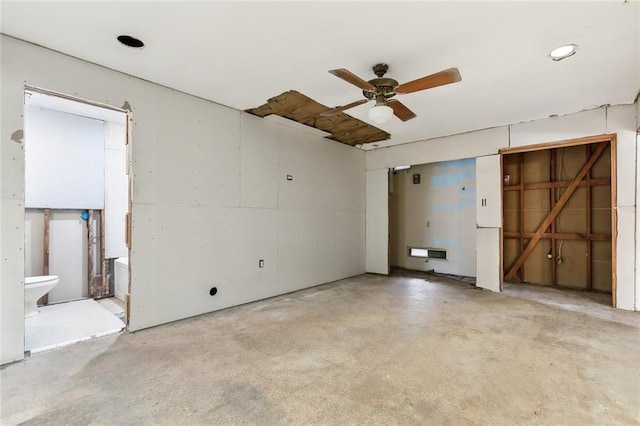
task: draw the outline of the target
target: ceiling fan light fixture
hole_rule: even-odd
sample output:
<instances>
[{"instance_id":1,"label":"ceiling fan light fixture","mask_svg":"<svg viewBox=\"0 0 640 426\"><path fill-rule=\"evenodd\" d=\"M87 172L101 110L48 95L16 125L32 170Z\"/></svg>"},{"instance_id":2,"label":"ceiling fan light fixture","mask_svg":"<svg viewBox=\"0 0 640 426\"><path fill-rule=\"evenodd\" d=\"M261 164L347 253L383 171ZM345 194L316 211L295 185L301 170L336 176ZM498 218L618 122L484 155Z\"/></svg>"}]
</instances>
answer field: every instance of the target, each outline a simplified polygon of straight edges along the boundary
<instances>
[{"instance_id":1,"label":"ceiling fan light fixture","mask_svg":"<svg viewBox=\"0 0 640 426\"><path fill-rule=\"evenodd\" d=\"M568 44L556 48L552 50L549 55L553 61L559 61L575 54L577 50L577 45L573 44Z\"/></svg>"},{"instance_id":2,"label":"ceiling fan light fixture","mask_svg":"<svg viewBox=\"0 0 640 426\"><path fill-rule=\"evenodd\" d=\"M386 105L377 105L368 111L368 115L370 120L377 124L382 124L386 122L390 119L393 114L393 109Z\"/></svg>"}]
</instances>

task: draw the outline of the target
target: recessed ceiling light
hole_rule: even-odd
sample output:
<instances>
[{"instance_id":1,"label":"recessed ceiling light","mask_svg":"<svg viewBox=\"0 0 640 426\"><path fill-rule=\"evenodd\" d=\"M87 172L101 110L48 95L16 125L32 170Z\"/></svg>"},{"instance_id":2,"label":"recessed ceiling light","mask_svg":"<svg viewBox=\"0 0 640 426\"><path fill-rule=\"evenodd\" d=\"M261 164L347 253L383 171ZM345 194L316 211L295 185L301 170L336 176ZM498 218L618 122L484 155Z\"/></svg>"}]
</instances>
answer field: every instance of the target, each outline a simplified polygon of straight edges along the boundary
<instances>
[{"instance_id":1,"label":"recessed ceiling light","mask_svg":"<svg viewBox=\"0 0 640 426\"><path fill-rule=\"evenodd\" d=\"M119 35L117 38L119 42L129 47L133 48L140 49L144 47L144 43L140 40L134 37L127 35Z\"/></svg>"},{"instance_id":2,"label":"recessed ceiling light","mask_svg":"<svg viewBox=\"0 0 640 426\"><path fill-rule=\"evenodd\" d=\"M577 49L577 45L573 44L568 44L559 47L551 51L548 55L555 61L559 61L575 54Z\"/></svg>"}]
</instances>

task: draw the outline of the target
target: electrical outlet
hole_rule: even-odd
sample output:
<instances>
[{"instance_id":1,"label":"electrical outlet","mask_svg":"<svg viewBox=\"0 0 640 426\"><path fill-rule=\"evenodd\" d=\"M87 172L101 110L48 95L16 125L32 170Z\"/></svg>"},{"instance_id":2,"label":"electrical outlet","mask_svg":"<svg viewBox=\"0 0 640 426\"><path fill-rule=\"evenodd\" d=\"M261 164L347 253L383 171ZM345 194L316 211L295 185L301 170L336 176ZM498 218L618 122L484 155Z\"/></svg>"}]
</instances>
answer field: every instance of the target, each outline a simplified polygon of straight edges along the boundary
<instances>
[{"instance_id":1,"label":"electrical outlet","mask_svg":"<svg viewBox=\"0 0 640 426\"><path fill-rule=\"evenodd\" d=\"M265 260L261 259L259 261L259 268L263 268L264 266L264 261Z\"/></svg>"}]
</instances>

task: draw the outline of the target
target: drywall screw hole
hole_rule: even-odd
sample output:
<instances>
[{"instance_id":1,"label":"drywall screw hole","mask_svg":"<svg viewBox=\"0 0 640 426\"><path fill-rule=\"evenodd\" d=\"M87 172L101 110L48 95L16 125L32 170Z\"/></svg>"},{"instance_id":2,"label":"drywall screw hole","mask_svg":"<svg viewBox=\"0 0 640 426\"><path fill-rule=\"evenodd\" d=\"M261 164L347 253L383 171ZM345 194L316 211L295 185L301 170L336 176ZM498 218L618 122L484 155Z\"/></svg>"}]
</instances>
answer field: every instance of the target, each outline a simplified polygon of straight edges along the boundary
<instances>
[{"instance_id":1,"label":"drywall screw hole","mask_svg":"<svg viewBox=\"0 0 640 426\"><path fill-rule=\"evenodd\" d=\"M217 287L212 287L209 292L210 295L212 296L216 295L218 290L217 291Z\"/></svg>"}]
</instances>

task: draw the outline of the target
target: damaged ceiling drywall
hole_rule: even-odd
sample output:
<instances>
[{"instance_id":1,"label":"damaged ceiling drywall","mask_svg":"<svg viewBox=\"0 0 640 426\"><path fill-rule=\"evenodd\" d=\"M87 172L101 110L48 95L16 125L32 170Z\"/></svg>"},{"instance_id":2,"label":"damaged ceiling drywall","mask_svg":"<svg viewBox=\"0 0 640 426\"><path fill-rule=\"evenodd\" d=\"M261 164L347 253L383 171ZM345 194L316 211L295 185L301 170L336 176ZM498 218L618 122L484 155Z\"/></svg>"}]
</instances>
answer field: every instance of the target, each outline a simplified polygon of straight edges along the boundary
<instances>
[{"instance_id":1,"label":"damaged ceiling drywall","mask_svg":"<svg viewBox=\"0 0 640 426\"><path fill-rule=\"evenodd\" d=\"M333 109L321 104L297 91L291 90L270 99L264 104L258 107L246 110L247 112L260 117L274 114L332 134L328 138L352 146L388 140L391 135L384 131L344 113L321 115Z\"/></svg>"}]
</instances>

